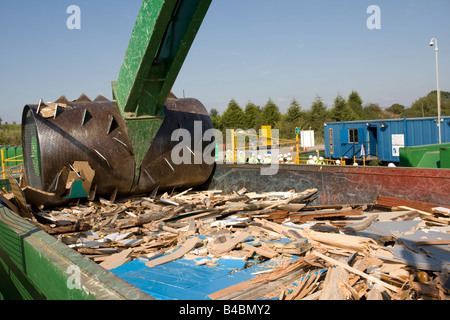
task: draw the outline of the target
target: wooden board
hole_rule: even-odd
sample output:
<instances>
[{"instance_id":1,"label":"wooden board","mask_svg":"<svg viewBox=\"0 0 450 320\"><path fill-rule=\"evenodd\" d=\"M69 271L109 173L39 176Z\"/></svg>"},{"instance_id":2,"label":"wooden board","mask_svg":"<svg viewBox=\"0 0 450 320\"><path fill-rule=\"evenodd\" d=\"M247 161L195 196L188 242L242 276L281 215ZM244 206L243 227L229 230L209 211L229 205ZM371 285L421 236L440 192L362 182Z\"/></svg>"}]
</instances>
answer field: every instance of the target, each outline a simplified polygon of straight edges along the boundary
<instances>
[{"instance_id":1,"label":"wooden board","mask_svg":"<svg viewBox=\"0 0 450 320\"><path fill-rule=\"evenodd\" d=\"M230 239L225 242L218 245L213 246L210 250L210 252L214 253L219 255L230 251L234 248L240 243L244 241L251 236L249 233L245 232L240 232Z\"/></svg>"},{"instance_id":2,"label":"wooden board","mask_svg":"<svg viewBox=\"0 0 450 320\"><path fill-rule=\"evenodd\" d=\"M384 196L379 196L379 198L374 202L377 204L394 207L397 206L404 206L412 208L430 213L433 213L433 208L437 207L441 207L445 208L450 209L450 207L448 206L443 206L439 204L430 203L421 201L407 200L399 198Z\"/></svg>"},{"instance_id":3,"label":"wooden board","mask_svg":"<svg viewBox=\"0 0 450 320\"><path fill-rule=\"evenodd\" d=\"M194 237L189 239L182 245L182 247L170 254L153 260L148 261L145 265L149 267L152 267L163 264L182 258L185 254L194 249L197 245L201 243L201 241L198 237Z\"/></svg>"},{"instance_id":4,"label":"wooden board","mask_svg":"<svg viewBox=\"0 0 450 320\"><path fill-rule=\"evenodd\" d=\"M105 259L100 265L101 266L108 270L118 267L127 262L131 261L131 257L130 256L134 249L130 248L117 253L112 255Z\"/></svg>"},{"instance_id":5,"label":"wooden board","mask_svg":"<svg viewBox=\"0 0 450 320\"><path fill-rule=\"evenodd\" d=\"M15 199L20 209L20 215L26 218L31 218L32 220L33 216L32 214L28 208L27 203L25 196L17 182L8 172L8 179L10 183L11 189Z\"/></svg>"}]
</instances>

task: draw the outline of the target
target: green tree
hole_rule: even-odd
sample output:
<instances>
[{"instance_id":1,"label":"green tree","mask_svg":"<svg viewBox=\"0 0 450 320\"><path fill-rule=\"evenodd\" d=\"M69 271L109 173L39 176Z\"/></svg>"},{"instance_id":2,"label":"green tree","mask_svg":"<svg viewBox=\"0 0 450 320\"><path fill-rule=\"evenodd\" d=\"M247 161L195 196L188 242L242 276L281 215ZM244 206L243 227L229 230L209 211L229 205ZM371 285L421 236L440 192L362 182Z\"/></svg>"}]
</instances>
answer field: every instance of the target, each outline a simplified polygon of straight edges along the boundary
<instances>
[{"instance_id":1,"label":"green tree","mask_svg":"<svg viewBox=\"0 0 450 320\"><path fill-rule=\"evenodd\" d=\"M405 110L406 116L413 117L433 117L438 115L437 96L437 91L432 91L426 96L420 98L413 102L411 106L410 110ZM450 93L445 91L441 91L441 115L450 115Z\"/></svg>"},{"instance_id":2,"label":"green tree","mask_svg":"<svg viewBox=\"0 0 450 320\"><path fill-rule=\"evenodd\" d=\"M384 119L388 118L387 114L383 111L379 105L374 103L370 103L370 104L363 108L363 112L364 120Z\"/></svg>"},{"instance_id":3,"label":"green tree","mask_svg":"<svg viewBox=\"0 0 450 320\"><path fill-rule=\"evenodd\" d=\"M285 117L288 122L295 124L300 124L301 121L304 116L304 112L302 112L300 103L293 99L290 105L287 110Z\"/></svg>"},{"instance_id":4,"label":"green tree","mask_svg":"<svg viewBox=\"0 0 450 320\"><path fill-rule=\"evenodd\" d=\"M280 138L287 139L292 139L295 134L295 128L304 128L306 125L306 113L302 111L300 103L293 99L290 105L287 110L286 114L282 115L282 119L279 126L280 132Z\"/></svg>"},{"instance_id":5,"label":"green tree","mask_svg":"<svg viewBox=\"0 0 450 320\"><path fill-rule=\"evenodd\" d=\"M410 108L404 109L401 116L410 118L413 117L436 117L438 113L437 102L437 90L430 92L427 96L421 97L413 102ZM445 91L441 91L441 115L450 115L450 92Z\"/></svg>"},{"instance_id":6,"label":"green tree","mask_svg":"<svg viewBox=\"0 0 450 320\"><path fill-rule=\"evenodd\" d=\"M220 115L217 109L214 108L210 110L210 115L213 125L214 128L219 130L223 129L221 127Z\"/></svg>"},{"instance_id":7,"label":"green tree","mask_svg":"<svg viewBox=\"0 0 450 320\"><path fill-rule=\"evenodd\" d=\"M21 145L21 125L14 124L10 124L4 123L6 124L0 124L0 145L6 145L17 146Z\"/></svg>"},{"instance_id":8,"label":"green tree","mask_svg":"<svg viewBox=\"0 0 450 320\"><path fill-rule=\"evenodd\" d=\"M316 97L308 113L307 114L308 124L311 128L311 129L315 131L315 137L323 137L324 133L324 123L330 121L326 105L323 102L321 96L316 96Z\"/></svg>"},{"instance_id":9,"label":"green tree","mask_svg":"<svg viewBox=\"0 0 450 320\"><path fill-rule=\"evenodd\" d=\"M244 112L237 102L233 99L232 98L229 103L227 108L223 114L220 119L220 123L223 130L230 129L244 129L245 122L244 120L245 116Z\"/></svg>"},{"instance_id":10,"label":"green tree","mask_svg":"<svg viewBox=\"0 0 450 320\"><path fill-rule=\"evenodd\" d=\"M281 114L277 105L273 102L271 98L269 98L261 113L262 119L264 125L269 125L273 127L275 127L277 123L281 120Z\"/></svg>"},{"instance_id":11,"label":"green tree","mask_svg":"<svg viewBox=\"0 0 450 320\"><path fill-rule=\"evenodd\" d=\"M339 121L350 121L358 119L358 116L355 111L351 108L349 103L339 94L338 95L334 101L334 105L332 109L330 111L330 116L331 120L336 122Z\"/></svg>"},{"instance_id":12,"label":"green tree","mask_svg":"<svg viewBox=\"0 0 450 320\"><path fill-rule=\"evenodd\" d=\"M386 109L386 111L391 113L395 116L400 116L404 112L405 108L406 107L400 104L396 103L390 106L390 107Z\"/></svg>"},{"instance_id":13,"label":"green tree","mask_svg":"<svg viewBox=\"0 0 450 320\"><path fill-rule=\"evenodd\" d=\"M430 99L430 96L428 96L420 98L413 102L410 109L404 112L405 113L410 117L420 117L437 116L437 96L435 97L436 101L432 101L435 99Z\"/></svg>"},{"instance_id":14,"label":"green tree","mask_svg":"<svg viewBox=\"0 0 450 320\"><path fill-rule=\"evenodd\" d=\"M261 109L253 103L249 102L246 106L244 111L245 117L245 128L248 129L253 129L257 130L261 127L262 121Z\"/></svg>"},{"instance_id":15,"label":"green tree","mask_svg":"<svg viewBox=\"0 0 450 320\"><path fill-rule=\"evenodd\" d=\"M442 91L441 94L441 115L444 116L450 116L450 92Z\"/></svg>"},{"instance_id":16,"label":"green tree","mask_svg":"<svg viewBox=\"0 0 450 320\"><path fill-rule=\"evenodd\" d=\"M361 119L363 114L363 108L362 104L363 102L360 96L357 92L353 90L350 94L347 102L348 106L352 109L359 119Z\"/></svg>"}]
</instances>

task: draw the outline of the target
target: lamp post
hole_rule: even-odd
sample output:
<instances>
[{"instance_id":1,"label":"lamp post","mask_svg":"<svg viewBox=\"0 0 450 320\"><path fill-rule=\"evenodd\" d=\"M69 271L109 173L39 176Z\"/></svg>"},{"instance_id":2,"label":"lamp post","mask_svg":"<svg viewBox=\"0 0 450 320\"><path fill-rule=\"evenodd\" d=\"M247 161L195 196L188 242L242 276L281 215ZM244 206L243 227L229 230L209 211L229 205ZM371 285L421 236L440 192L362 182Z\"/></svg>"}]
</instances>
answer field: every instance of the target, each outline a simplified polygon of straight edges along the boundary
<instances>
[{"instance_id":1,"label":"lamp post","mask_svg":"<svg viewBox=\"0 0 450 320\"><path fill-rule=\"evenodd\" d=\"M437 93L438 113L438 122L437 127L438 125L438 130L439 144L441 144L441 107L439 83L439 79L438 62L438 49L437 40L436 38L432 38L430 42L430 46L431 46L435 45L436 61L436 68L437 88Z\"/></svg>"}]
</instances>

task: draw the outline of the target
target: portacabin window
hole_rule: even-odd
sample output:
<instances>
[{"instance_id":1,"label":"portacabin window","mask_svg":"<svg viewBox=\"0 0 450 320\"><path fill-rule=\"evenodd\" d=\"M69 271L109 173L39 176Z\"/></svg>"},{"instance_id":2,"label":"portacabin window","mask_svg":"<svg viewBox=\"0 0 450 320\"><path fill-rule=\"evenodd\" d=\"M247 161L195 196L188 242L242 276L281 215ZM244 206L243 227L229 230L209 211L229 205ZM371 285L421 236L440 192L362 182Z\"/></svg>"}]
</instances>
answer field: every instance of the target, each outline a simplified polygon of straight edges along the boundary
<instances>
[{"instance_id":1,"label":"portacabin window","mask_svg":"<svg viewBox=\"0 0 450 320\"><path fill-rule=\"evenodd\" d=\"M349 143L357 143L359 142L358 135L358 129L352 128L350 129L348 129L349 137Z\"/></svg>"}]
</instances>

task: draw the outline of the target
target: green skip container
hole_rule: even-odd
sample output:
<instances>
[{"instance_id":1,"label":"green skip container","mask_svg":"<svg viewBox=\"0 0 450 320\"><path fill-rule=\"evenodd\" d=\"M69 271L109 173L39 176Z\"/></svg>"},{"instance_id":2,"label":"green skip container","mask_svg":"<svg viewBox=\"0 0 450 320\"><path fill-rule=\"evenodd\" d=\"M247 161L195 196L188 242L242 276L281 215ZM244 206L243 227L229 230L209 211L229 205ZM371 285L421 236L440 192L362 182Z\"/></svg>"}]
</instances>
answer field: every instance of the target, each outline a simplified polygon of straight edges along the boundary
<instances>
[{"instance_id":1,"label":"green skip container","mask_svg":"<svg viewBox=\"0 0 450 320\"><path fill-rule=\"evenodd\" d=\"M410 147L400 148L400 167L407 167L430 168L450 168L450 142L445 144L439 144L418 146Z\"/></svg>"}]
</instances>

